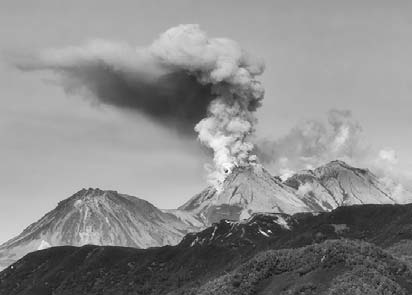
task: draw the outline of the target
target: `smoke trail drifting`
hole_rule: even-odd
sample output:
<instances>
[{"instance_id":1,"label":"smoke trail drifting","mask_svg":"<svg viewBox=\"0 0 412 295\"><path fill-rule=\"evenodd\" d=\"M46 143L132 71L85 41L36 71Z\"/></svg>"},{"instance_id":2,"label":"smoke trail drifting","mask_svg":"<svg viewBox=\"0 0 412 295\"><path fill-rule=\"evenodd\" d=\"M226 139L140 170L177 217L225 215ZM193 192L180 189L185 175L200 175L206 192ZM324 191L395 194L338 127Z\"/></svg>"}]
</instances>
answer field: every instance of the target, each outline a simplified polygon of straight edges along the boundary
<instances>
[{"instance_id":1,"label":"smoke trail drifting","mask_svg":"<svg viewBox=\"0 0 412 295\"><path fill-rule=\"evenodd\" d=\"M268 166L271 171L279 175L284 179L303 169L312 169L336 159L343 160L354 166L370 168L381 180L394 195L403 195L404 187L398 182L410 183L411 177L400 168L395 150L388 148L378 148L365 143L364 137L360 123L354 118L349 110L329 110L327 121L317 120L307 120L295 126L283 137L276 140L264 140L256 143L256 151L261 161ZM302 187L301 192L305 192L308 187Z\"/></svg>"},{"instance_id":2,"label":"smoke trail drifting","mask_svg":"<svg viewBox=\"0 0 412 295\"><path fill-rule=\"evenodd\" d=\"M223 38L210 38L196 25L181 25L168 30L149 46L135 48L126 44L103 41L93 41L84 46L45 50L37 54L18 59L15 63L18 68L25 71L42 70L54 71L61 79L61 84L68 93L80 93L101 103L129 110L135 110L168 127L172 126L182 134L191 136L194 127L201 142L213 150L215 167L213 179L219 183L225 178L225 174L234 166L247 164L253 145L250 141L256 121L254 113L264 96L264 91L260 82L255 77L263 73L264 64L247 53L234 41Z\"/></svg>"},{"instance_id":3,"label":"smoke trail drifting","mask_svg":"<svg viewBox=\"0 0 412 295\"><path fill-rule=\"evenodd\" d=\"M261 161L270 165L274 172L286 176L302 169L311 169L330 161L338 159L346 161L353 164L360 164L357 160L366 158L370 148L362 144L362 129L359 123L353 119L351 112L347 110L330 110L328 113L328 120L325 122L318 120L307 120L297 125L285 136L276 140L266 140L262 141L257 144L257 152Z\"/></svg>"}]
</instances>

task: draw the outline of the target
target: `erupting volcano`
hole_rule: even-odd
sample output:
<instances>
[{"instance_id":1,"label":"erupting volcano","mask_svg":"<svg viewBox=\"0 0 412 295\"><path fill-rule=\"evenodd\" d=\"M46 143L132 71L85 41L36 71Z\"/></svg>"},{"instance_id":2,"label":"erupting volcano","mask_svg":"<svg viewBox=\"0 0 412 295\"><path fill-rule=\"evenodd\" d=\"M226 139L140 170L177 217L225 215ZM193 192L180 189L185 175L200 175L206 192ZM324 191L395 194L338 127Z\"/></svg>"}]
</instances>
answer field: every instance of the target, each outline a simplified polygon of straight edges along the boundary
<instances>
[{"instance_id":1,"label":"erupting volcano","mask_svg":"<svg viewBox=\"0 0 412 295\"><path fill-rule=\"evenodd\" d=\"M254 57L241 48L239 44L232 40L224 38L210 38L196 25L182 25L172 28L160 35L149 47L133 47L128 45L99 40L88 43L84 46L45 50L27 60L20 60L16 65L22 70L51 70L59 76L65 89L70 92L79 92L101 103L142 113L165 127L174 129L186 136L193 136L193 127L200 141L214 151L214 167L210 174L210 181L218 188L226 177L234 167L245 166L255 157L251 153L253 146L251 139L255 130L256 118L254 113L260 105L264 95L263 85L255 78L263 73L264 65L262 61Z\"/></svg>"},{"instance_id":2,"label":"erupting volcano","mask_svg":"<svg viewBox=\"0 0 412 295\"><path fill-rule=\"evenodd\" d=\"M341 161L333 161L313 170L305 170L285 179L273 176L261 165L254 151L268 164L268 158L278 162L280 168L290 168L296 171L299 163L315 163L317 167L320 159L346 158L350 155L364 155L364 150L358 147L361 127L351 121L351 112L334 110L329 113L328 126L317 122L307 122L300 128L296 128L282 140L254 146L254 136L257 119L255 115L264 97L264 89L258 78L264 71L263 62L249 54L235 41L224 38L210 38L196 25L179 25L164 32L150 46L134 47L127 44L96 40L83 46L44 50L16 63L21 70L50 70L59 77L61 85L70 93L77 93L100 103L143 115L164 127L175 130L179 135L198 140L213 152L213 167L209 172L210 186L177 209L161 210L141 200L109 191L97 191L79 192L15 238L0 247L0 257L8 264L29 250L58 245L81 245L87 243L130 246L143 248L177 243L187 232L208 226L223 219L238 220L246 219L256 213L267 212L281 214L328 211L339 206L372 203L403 203L412 200L412 194L403 189L401 195L386 187L380 178L365 169L354 168ZM112 208L121 213L120 217L113 213Z\"/></svg>"}]
</instances>

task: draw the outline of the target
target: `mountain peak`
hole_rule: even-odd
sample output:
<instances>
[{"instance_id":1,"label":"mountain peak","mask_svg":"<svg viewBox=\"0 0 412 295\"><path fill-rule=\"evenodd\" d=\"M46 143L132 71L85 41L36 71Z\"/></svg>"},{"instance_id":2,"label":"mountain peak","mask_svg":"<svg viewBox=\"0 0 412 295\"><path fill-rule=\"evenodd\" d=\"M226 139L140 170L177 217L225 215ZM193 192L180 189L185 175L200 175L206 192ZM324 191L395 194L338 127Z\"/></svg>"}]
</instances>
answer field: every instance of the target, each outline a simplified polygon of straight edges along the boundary
<instances>
[{"instance_id":1,"label":"mountain peak","mask_svg":"<svg viewBox=\"0 0 412 295\"><path fill-rule=\"evenodd\" d=\"M194 226L191 226L179 219L174 215L160 210L150 203L141 199L109 190L102 190L97 188L81 189L70 197L60 202L56 208L45 215L39 220L28 227L19 235L0 246L0 265L7 265L31 251L42 249L47 245L54 246L72 245L77 246L88 244L125 246L143 248L176 244L187 232L195 230Z\"/></svg>"},{"instance_id":2,"label":"mountain peak","mask_svg":"<svg viewBox=\"0 0 412 295\"><path fill-rule=\"evenodd\" d=\"M330 173L334 174L345 171L365 176L366 175L372 177L376 177L374 174L367 169L360 168L354 167L341 160L334 160L313 170L314 174L319 175L329 175Z\"/></svg>"},{"instance_id":3,"label":"mountain peak","mask_svg":"<svg viewBox=\"0 0 412 295\"><path fill-rule=\"evenodd\" d=\"M228 175L223 184L223 186L227 186L232 184L233 182L246 181L253 181L257 179L255 178L259 178L274 179L274 177L266 170L260 165L250 165L248 166L242 166L234 168L230 174Z\"/></svg>"},{"instance_id":4,"label":"mountain peak","mask_svg":"<svg viewBox=\"0 0 412 295\"><path fill-rule=\"evenodd\" d=\"M350 166L346 162L339 160L334 160L313 170L305 171L297 173L285 181L286 184L298 190L302 195L302 199L308 204L313 204L312 208L320 210L330 210L339 206L359 204L391 204L400 202L391 192L385 184L375 175L367 169L363 169Z\"/></svg>"},{"instance_id":5,"label":"mountain peak","mask_svg":"<svg viewBox=\"0 0 412 295\"><path fill-rule=\"evenodd\" d=\"M84 188L74 194L74 196L83 197L89 196L90 197L98 197L107 194L117 195L120 194L116 191L112 190L103 190L99 188L87 188L89 189Z\"/></svg>"},{"instance_id":6,"label":"mountain peak","mask_svg":"<svg viewBox=\"0 0 412 295\"><path fill-rule=\"evenodd\" d=\"M206 225L212 224L222 219L238 220L247 218L254 213L259 212L287 213L328 211L340 206L356 204L392 204L398 202L381 180L368 170L354 167L341 160L334 160L312 170L304 170L283 181L277 177L272 176L262 165L255 165L236 167L227 176L219 190L209 187L195 196L177 210L192 214Z\"/></svg>"},{"instance_id":7,"label":"mountain peak","mask_svg":"<svg viewBox=\"0 0 412 295\"><path fill-rule=\"evenodd\" d=\"M355 171L359 173L364 174L368 173L372 174L369 169L365 169L352 166L345 162L341 160L333 160L313 170L314 172L319 171L321 171L325 169L336 169L334 170L345 169Z\"/></svg>"},{"instance_id":8,"label":"mountain peak","mask_svg":"<svg viewBox=\"0 0 412 295\"><path fill-rule=\"evenodd\" d=\"M112 198L114 200L120 200L127 196L120 194L116 191L110 190L103 190L99 188L83 188L74 194L70 197L63 200L58 203L56 210L62 210L68 206L71 207L76 206L74 207L79 208L79 203L87 204L93 201L99 203L105 202L108 198ZM140 199L133 197L137 200L141 200Z\"/></svg>"},{"instance_id":9,"label":"mountain peak","mask_svg":"<svg viewBox=\"0 0 412 295\"><path fill-rule=\"evenodd\" d=\"M195 196L185 204L179 208L180 210L189 211L202 220L206 224L210 224L218 222L222 219L238 220L247 218L252 214L256 212L267 212L290 213L305 212L310 210L296 194L292 188L282 183L280 179L273 176L260 165L252 165L244 167L237 167L228 175L219 191L209 187L201 193Z\"/></svg>"},{"instance_id":10,"label":"mountain peak","mask_svg":"<svg viewBox=\"0 0 412 295\"><path fill-rule=\"evenodd\" d=\"M347 163L342 160L333 160L329 162L324 165L325 166L330 166L337 165L345 167L350 167Z\"/></svg>"}]
</instances>

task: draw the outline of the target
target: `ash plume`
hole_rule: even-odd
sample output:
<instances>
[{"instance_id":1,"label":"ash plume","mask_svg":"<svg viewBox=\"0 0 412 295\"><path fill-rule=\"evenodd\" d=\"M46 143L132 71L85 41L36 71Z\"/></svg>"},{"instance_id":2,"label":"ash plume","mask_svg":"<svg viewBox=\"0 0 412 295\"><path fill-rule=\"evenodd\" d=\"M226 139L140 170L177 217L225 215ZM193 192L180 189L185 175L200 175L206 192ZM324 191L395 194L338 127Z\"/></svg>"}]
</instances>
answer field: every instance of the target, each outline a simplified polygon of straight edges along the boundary
<instances>
[{"instance_id":1,"label":"ash plume","mask_svg":"<svg viewBox=\"0 0 412 295\"><path fill-rule=\"evenodd\" d=\"M264 89L256 77L264 71L263 62L253 57L246 52L233 40L222 38L210 38L196 25L181 25L169 29L150 45L146 47L134 47L124 43L117 43L99 40L90 42L83 46L44 50L38 53L15 58L15 66L24 71L33 71L42 70L51 71L57 75L62 86L69 93L80 94L99 103L127 110L136 111L167 127L175 128L180 134L193 137L195 129L200 141L214 151L214 171L211 176L214 183L220 183L232 167L247 164L253 147L250 138L254 131L256 120L254 113L259 106L264 95Z\"/></svg>"}]
</instances>

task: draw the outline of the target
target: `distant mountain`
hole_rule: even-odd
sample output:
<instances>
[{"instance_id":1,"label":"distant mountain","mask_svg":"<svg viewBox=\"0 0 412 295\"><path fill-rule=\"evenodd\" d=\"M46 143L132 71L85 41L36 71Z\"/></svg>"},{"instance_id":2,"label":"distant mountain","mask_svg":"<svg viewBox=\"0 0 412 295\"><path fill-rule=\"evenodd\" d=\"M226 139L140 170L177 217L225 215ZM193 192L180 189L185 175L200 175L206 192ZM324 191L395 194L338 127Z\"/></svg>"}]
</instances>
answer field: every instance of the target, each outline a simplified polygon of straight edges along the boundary
<instances>
[{"instance_id":1,"label":"distant mountain","mask_svg":"<svg viewBox=\"0 0 412 295\"><path fill-rule=\"evenodd\" d=\"M369 170L352 167L342 161L333 161L313 170L304 170L292 176L283 183L279 177L271 176L267 170L258 165L254 165L247 167L237 167L228 175L219 192L213 187L209 187L191 199L172 213L177 215L190 216L206 225L210 225L223 219L240 220L247 218L254 213L264 212L293 214L299 212L316 212L329 211L340 206L359 204L391 204L412 202L412 192L404 192L408 195L397 196L392 194L391 190L377 177Z\"/></svg>"},{"instance_id":2,"label":"distant mountain","mask_svg":"<svg viewBox=\"0 0 412 295\"><path fill-rule=\"evenodd\" d=\"M163 212L148 202L128 195L118 193L114 191L105 191L98 189L83 189L64 201L60 202L56 208L48 213L38 221L29 226L19 235L0 246L0 266L5 267L30 252L54 246L70 245L79 246L88 244L126 246L140 248L177 244L186 233L195 229L171 214Z\"/></svg>"},{"instance_id":3,"label":"distant mountain","mask_svg":"<svg viewBox=\"0 0 412 295\"><path fill-rule=\"evenodd\" d=\"M256 212L278 212L291 214L301 212L313 211L305 202L301 200L297 194L295 189L283 183L279 178L271 176L266 170L259 165L235 168L225 180L220 191L212 187L207 188L199 194L195 196L178 209L182 211L189 212L202 221L207 225L217 222L223 219L238 220L247 218Z\"/></svg>"},{"instance_id":4,"label":"distant mountain","mask_svg":"<svg viewBox=\"0 0 412 295\"><path fill-rule=\"evenodd\" d=\"M376 176L370 171L366 169L354 168L342 161L333 161L313 170L306 170L296 174L285 181L285 184L295 189L305 203L315 211L321 211L330 210L340 206L359 204L386 204L405 203L405 199L412 203L412 193L406 192L407 196L399 196L393 195L390 189Z\"/></svg>"},{"instance_id":5,"label":"distant mountain","mask_svg":"<svg viewBox=\"0 0 412 295\"><path fill-rule=\"evenodd\" d=\"M188 234L179 245L145 249L106 246L56 247L31 253L0 273L0 294L15 295L43 295L56 294L63 295L82 294L95 295L124 294L169 295L243 294L373 294L377 295L396 294L412 294L412 274L406 262L396 257L411 257L412 249L407 247L412 242L412 204L404 205L358 205L338 208L332 211L317 214L307 213L291 215L283 214L255 214L245 221L235 222L223 220L196 234ZM388 251L394 251L392 256Z\"/></svg>"},{"instance_id":6,"label":"distant mountain","mask_svg":"<svg viewBox=\"0 0 412 295\"><path fill-rule=\"evenodd\" d=\"M237 167L228 175L219 191L210 186L177 209L169 210L161 210L144 200L112 191L105 191L97 189L82 190L71 197L59 203L56 209L48 213L42 218L25 229L21 234L0 246L0 269L9 265L29 252L55 246L68 245L79 246L87 244L125 246L141 248L177 244L186 233L198 231L224 219L234 221L245 220L257 213L277 213L278 222L285 220L282 214L293 214L301 212L317 212L328 211L340 206L356 204L387 204L402 203L406 200L412 201L412 196L394 196L388 188L369 170L352 167L341 161L333 161L316 169L303 171L294 175L285 181L271 175L259 165L252 165L248 167ZM268 225L267 230L277 231L278 225ZM243 223L236 228L241 229L250 228ZM246 231L243 237L248 237L249 233ZM265 229L259 228L265 233Z\"/></svg>"}]
</instances>

